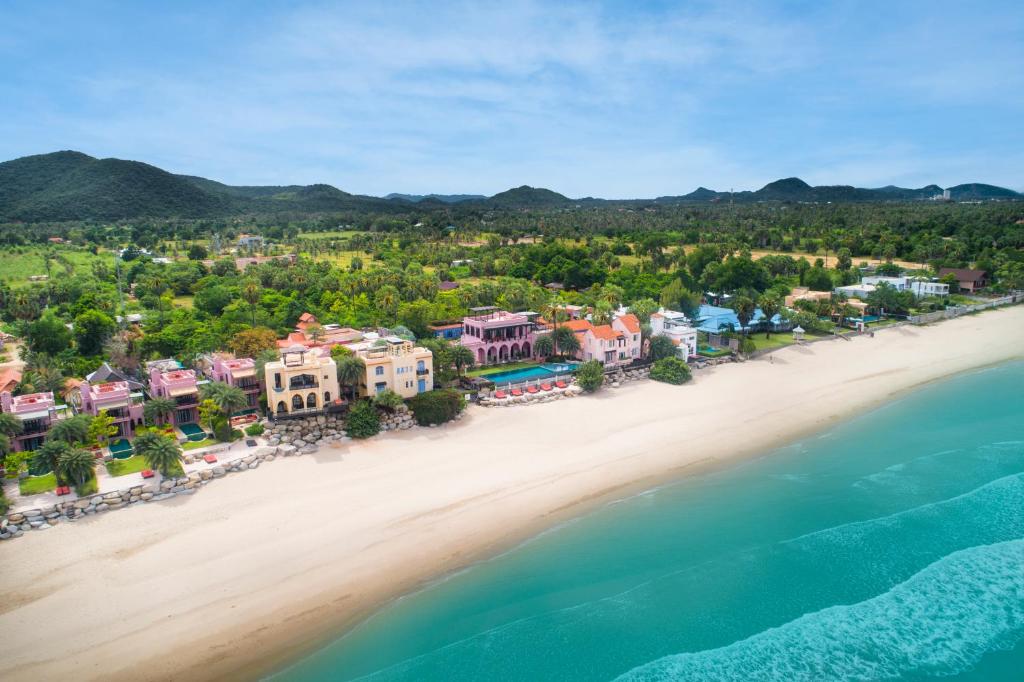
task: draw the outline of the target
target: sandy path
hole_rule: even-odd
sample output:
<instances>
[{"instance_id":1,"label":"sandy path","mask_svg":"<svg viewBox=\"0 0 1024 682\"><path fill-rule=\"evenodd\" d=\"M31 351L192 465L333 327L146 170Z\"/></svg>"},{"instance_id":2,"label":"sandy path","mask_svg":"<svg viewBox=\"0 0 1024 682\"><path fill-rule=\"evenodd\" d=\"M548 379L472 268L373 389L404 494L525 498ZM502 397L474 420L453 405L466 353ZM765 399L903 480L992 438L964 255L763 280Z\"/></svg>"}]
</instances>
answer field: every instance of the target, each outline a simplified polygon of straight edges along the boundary
<instances>
[{"instance_id":1,"label":"sandy path","mask_svg":"<svg viewBox=\"0 0 1024 682\"><path fill-rule=\"evenodd\" d=\"M418 582L471 562L610 495L620 495L684 470L766 449L881 402L902 390L953 373L1024 354L1024 307L1018 306L922 328L904 327L849 341L833 341L777 351L774 363L763 360L715 368L684 388L644 382L601 394L539 406L502 409L473 408L468 419L448 428L414 430L311 456L275 461L257 470L218 481L198 494L67 524L0 545L3 586L0 596L0 680L248 678L313 645L381 601L413 588Z\"/></svg>"}]
</instances>

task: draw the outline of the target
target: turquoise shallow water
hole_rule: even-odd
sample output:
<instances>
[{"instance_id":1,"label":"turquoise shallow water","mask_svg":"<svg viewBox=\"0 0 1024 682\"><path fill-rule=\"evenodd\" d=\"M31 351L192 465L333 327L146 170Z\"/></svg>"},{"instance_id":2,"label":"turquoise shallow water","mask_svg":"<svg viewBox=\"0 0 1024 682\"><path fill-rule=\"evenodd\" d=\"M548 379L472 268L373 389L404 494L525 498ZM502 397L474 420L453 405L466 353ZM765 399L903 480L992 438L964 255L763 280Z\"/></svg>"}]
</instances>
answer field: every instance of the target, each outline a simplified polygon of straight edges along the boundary
<instances>
[{"instance_id":1,"label":"turquoise shallow water","mask_svg":"<svg viewBox=\"0 0 1024 682\"><path fill-rule=\"evenodd\" d=\"M378 680L917 680L938 677L977 681L1024 680L1024 363L1011 363L931 385L833 429L729 470L688 480L614 503L388 606L358 628L276 676L275 681Z\"/></svg>"}]
</instances>

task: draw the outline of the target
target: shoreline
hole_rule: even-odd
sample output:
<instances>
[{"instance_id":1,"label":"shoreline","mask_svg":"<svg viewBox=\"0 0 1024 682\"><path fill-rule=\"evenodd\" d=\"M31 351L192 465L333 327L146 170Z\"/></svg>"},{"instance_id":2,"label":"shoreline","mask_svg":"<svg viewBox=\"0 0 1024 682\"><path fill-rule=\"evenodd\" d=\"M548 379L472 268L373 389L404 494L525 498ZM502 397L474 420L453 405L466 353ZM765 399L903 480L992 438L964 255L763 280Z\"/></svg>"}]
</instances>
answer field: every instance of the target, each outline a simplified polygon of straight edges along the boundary
<instances>
[{"instance_id":1,"label":"shoreline","mask_svg":"<svg viewBox=\"0 0 1024 682\"><path fill-rule=\"evenodd\" d=\"M0 602L0 625L10 652L0 664L3 679L39 679L73 674L79 679L251 679L281 671L285 665L333 640L388 602L512 548L540 532L605 503L688 476L729 466L948 376L1021 357L1024 352L1024 307L1016 306L959 318L929 327L896 327L865 338L776 349L774 364L765 358L703 370L687 387L641 382L575 400L511 409L474 408L466 419L440 429L420 429L278 463L217 484L215 491L75 523L98 526L70 530L66 524L0 547L8 578Z\"/></svg>"}]
</instances>

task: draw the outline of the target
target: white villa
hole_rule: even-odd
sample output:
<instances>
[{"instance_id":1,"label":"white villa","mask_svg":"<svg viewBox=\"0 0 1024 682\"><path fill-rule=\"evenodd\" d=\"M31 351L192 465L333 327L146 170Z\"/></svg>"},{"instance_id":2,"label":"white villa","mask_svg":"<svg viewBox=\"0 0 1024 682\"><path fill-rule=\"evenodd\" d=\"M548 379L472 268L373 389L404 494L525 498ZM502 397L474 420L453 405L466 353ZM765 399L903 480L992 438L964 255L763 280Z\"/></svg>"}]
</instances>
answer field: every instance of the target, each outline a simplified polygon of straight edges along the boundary
<instances>
[{"instance_id":1,"label":"white villa","mask_svg":"<svg viewBox=\"0 0 1024 682\"><path fill-rule=\"evenodd\" d=\"M859 298L863 300L877 289L879 285L885 284L899 291L909 290L918 298L933 296L945 296L949 294L949 284L922 279L917 279L905 276L894 277L890 276L867 276L862 278L860 283L835 288L835 293L840 293L852 298Z\"/></svg>"},{"instance_id":2,"label":"white villa","mask_svg":"<svg viewBox=\"0 0 1024 682\"><path fill-rule=\"evenodd\" d=\"M683 313L662 308L658 312L651 314L650 323L652 336L667 336L678 347L679 355L685 360L692 356L697 355L697 330L690 323L689 319Z\"/></svg>"}]
</instances>

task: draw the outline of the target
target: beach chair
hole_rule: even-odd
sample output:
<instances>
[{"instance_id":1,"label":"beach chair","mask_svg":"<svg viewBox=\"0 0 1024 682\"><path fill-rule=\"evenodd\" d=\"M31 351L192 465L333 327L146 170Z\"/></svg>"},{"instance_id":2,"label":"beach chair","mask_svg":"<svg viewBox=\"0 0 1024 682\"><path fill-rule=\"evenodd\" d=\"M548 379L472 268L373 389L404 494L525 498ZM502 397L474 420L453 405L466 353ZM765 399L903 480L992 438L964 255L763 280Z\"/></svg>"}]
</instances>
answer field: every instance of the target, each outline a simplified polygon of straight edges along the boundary
<instances>
[{"instance_id":1,"label":"beach chair","mask_svg":"<svg viewBox=\"0 0 1024 682\"><path fill-rule=\"evenodd\" d=\"M552 385L549 383L542 383L540 387L543 391L547 392L552 390Z\"/></svg>"},{"instance_id":2,"label":"beach chair","mask_svg":"<svg viewBox=\"0 0 1024 682\"><path fill-rule=\"evenodd\" d=\"M567 385L565 381L559 380L555 383L556 388L563 389L567 388Z\"/></svg>"},{"instance_id":3,"label":"beach chair","mask_svg":"<svg viewBox=\"0 0 1024 682\"><path fill-rule=\"evenodd\" d=\"M538 393L538 387L535 385L531 385L526 388L527 393L534 394Z\"/></svg>"},{"instance_id":4,"label":"beach chair","mask_svg":"<svg viewBox=\"0 0 1024 682\"><path fill-rule=\"evenodd\" d=\"M65 495L70 493L70 488L66 486L58 486L55 490L56 495L61 496Z\"/></svg>"},{"instance_id":5,"label":"beach chair","mask_svg":"<svg viewBox=\"0 0 1024 682\"><path fill-rule=\"evenodd\" d=\"M153 478L155 474L154 473L151 469L146 469L141 471L141 476L145 479Z\"/></svg>"},{"instance_id":6,"label":"beach chair","mask_svg":"<svg viewBox=\"0 0 1024 682\"><path fill-rule=\"evenodd\" d=\"M498 399L503 399L507 398L507 394L503 391L502 390L498 390L494 392L494 397Z\"/></svg>"},{"instance_id":7,"label":"beach chair","mask_svg":"<svg viewBox=\"0 0 1024 682\"><path fill-rule=\"evenodd\" d=\"M511 395L514 397L521 397L523 394L522 390L518 388L516 388L511 390Z\"/></svg>"},{"instance_id":8,"label":"beach chair","mask_svg":"<svg viewBox=\"0 0 1024 682\"><path fill-rule=\"evenodd\" d=\"M206 463L211 464L215 463L218 461L216 456L213 454L206 454L203 458L203 459Z\"/></svg>"}]
</instances>

